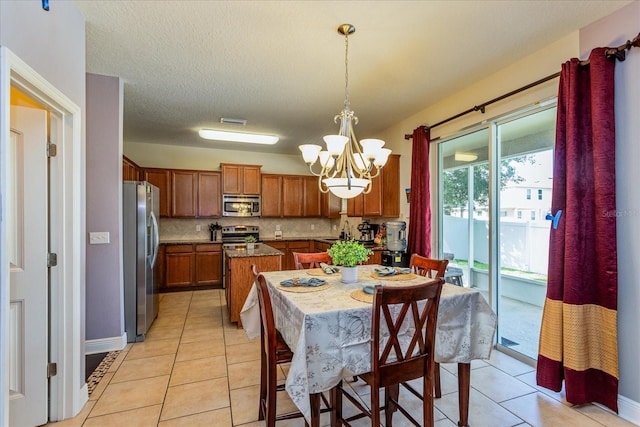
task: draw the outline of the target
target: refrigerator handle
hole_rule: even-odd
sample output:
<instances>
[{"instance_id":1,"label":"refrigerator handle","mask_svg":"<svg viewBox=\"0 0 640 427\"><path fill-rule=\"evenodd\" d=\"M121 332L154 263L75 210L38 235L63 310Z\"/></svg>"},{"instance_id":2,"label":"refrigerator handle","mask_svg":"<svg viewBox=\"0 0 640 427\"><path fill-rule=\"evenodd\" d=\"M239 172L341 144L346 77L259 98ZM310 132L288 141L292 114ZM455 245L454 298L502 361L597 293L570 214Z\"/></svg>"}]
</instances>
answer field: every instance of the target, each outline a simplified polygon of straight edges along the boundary
<instances>
[{"instance_id":1,"label":"refrigerator handle","mask_svg":"<svg viewBox=\"0 0 640 427\"><path fill-rule=\"evenodd\" d=\"M159 242L159 229L157 220L155 215L153 211L151 211L150 214L152 220L153 236L154 241L153 242L153 255L152 259L150 263L150 267L153 268L157 259L158 254Z\"/></svg>"}]
</instances>

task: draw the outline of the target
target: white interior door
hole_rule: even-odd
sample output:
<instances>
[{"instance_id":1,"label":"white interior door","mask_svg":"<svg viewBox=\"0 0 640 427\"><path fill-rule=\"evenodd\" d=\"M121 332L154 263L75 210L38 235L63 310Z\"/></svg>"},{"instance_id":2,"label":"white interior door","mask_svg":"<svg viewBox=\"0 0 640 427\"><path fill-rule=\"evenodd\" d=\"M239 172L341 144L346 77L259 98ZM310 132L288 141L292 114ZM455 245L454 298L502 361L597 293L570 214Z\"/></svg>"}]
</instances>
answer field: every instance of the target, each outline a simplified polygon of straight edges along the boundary
<instances>
[{"instance_id":1,"label":"white interior door","mask_svg":"<svg viewBox=\"0 0 640 427\"><path fill-rule=\"evenodd\" d=\"M48 238L47 169L46 144L47 140L46 111L32 108L11 107L11 135L8 149L7 222L7 240L10 275L9 346L9 388L10 396L9 417L11 426L36 426L47 422L48 383L47 378L48 346L48 275L47 260Z\"/></svg>"}]
</instances>

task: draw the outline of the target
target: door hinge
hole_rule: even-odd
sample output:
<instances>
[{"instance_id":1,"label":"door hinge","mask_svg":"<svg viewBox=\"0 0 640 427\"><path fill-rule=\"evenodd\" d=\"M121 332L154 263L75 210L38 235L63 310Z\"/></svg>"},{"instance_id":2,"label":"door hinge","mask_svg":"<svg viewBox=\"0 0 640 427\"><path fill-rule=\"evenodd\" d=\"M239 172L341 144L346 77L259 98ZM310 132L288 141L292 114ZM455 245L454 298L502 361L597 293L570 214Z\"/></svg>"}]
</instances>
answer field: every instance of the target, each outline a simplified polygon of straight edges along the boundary
<instances>
[{"instance_id":1,"label":"door hinge","mask_svg":"<svg viewBox=\"0 0 640 427\"><path fill-rule=\"evenodd\" d=\"M57 148L56 144L51 143L47 143L47 156L50 157L55 157L57 153Z\"/></svg>"},{"instance_id":2,"label":"door hinge","mask_svg":"<svg viewBox=\"0 0 640 427\"><path fill-rule=\"evenodd\" d=\"M52 362L53 363L48 363L47 368L47 378L50 378L57 375L57 364Z\"/></svg>"},{"instance_id":3,"label":"door hinge","mask_svg":"<svg viewBox=\"0 0 640 427\"><path fill-rule=\"evenodd\" d=\"M55 253L48 253L47 256L47 267L53 267L57 266L57 254Z\"/></svg>"}]
</instances>

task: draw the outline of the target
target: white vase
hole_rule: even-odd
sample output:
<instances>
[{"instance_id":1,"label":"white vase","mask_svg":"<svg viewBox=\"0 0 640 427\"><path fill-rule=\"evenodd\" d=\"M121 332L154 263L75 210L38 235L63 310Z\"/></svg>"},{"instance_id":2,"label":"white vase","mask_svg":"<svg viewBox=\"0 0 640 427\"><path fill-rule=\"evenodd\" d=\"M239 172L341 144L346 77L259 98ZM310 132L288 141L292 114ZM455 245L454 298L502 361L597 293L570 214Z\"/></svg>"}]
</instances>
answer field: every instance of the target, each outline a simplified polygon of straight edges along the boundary
<instances>
[{"instance_id":1,"label":"white vase","mask_svg":"<svg viewBox=\"0 0 640 427\"><path fill-rule=\"evenodd\" d=\"M255 248L255 243L251 242L248 242L247 245L247 250L254 250Z\"/></svg>"},{"instance_id":2,"label":"white vase","mask_svg":"<svg viewBox=\"0 0 640 427\"><path fill-rule=\"evenodd\" d=\"M357 282L358 278L358 271L357 266L351 267L344 267L343 265L342 270L342 282L345 283L353 283Z\"/></svg>"}]
</instances>

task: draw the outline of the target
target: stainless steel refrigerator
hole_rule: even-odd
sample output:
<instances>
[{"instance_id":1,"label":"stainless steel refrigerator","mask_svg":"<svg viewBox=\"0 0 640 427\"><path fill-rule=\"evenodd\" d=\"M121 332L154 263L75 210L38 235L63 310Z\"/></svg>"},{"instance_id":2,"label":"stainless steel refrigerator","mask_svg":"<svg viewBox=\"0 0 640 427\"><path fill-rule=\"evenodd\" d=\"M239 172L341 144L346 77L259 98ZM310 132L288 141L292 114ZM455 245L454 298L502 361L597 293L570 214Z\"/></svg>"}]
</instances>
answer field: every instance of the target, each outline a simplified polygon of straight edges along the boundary
<instances>
[{"instance_id":1,"label":"stainless steel refrigerator","mask_svg":"<svg viewBox=\"0 0 640 427\"><path fill-rule=\"evenodd\" d=\"M147 182L131 181L124 181L123 186L123 250L124 284L125 329L128 342L144 341L145 336L158 313L159 299L159 284L157 270L157 260L159 241L159 231L157 218L159 213L159 189Z\"/></svg>"}]
</instances>

